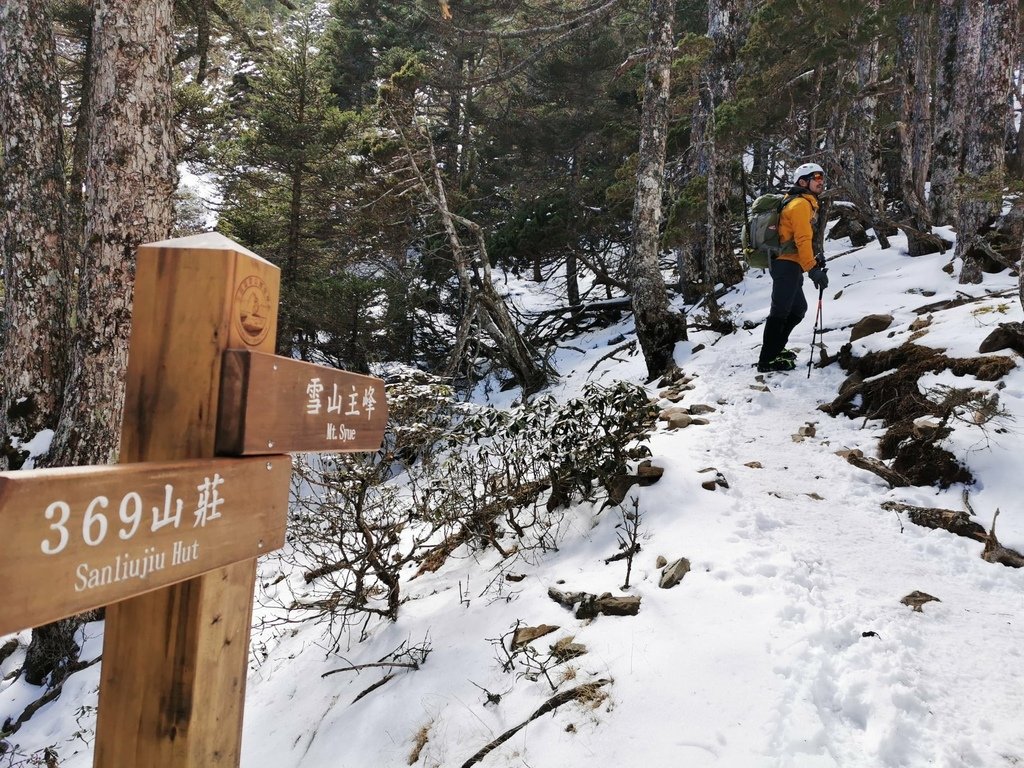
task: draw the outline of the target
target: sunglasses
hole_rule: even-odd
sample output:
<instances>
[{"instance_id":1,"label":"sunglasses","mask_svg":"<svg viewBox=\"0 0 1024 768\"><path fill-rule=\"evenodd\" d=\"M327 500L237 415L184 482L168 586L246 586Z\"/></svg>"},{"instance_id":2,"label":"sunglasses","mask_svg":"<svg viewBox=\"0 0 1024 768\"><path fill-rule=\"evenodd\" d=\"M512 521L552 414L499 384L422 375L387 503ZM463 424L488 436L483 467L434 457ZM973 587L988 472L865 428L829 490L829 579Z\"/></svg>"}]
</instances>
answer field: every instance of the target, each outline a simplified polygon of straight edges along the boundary
<instances>
[{"instance_id":1,"label":"sunglasses","mask_svg":"<svg viewBox=\"0 0 1024 768\"><path fill-rule=\"evenodd\" d=\"M810 181L824 181L824 173L814 173L808 177Z\"/></svg>"}]
</instances>

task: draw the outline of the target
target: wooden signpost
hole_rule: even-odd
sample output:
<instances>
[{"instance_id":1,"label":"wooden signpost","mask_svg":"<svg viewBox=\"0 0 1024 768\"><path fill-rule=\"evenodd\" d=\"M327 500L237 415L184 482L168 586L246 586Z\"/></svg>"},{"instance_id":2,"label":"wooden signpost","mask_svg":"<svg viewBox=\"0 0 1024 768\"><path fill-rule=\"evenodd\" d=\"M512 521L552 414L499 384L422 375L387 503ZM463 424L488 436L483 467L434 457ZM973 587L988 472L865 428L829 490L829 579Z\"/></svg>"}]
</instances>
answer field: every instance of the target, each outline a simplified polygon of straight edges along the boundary
<instances>
[{"instance_id":1,"label":"wooden signpost","mask_svg":"<svg viewBox=\"0 0 1024 768\"><path fill-rule=\"evenodd\" d=\"M279 288L278 268L228 239L214 233L141 246L138 257L119 465L0 473L0 582L8 585L7 597L0 604L0 635L107 605L94 762L95 768L198 768L239 765L242 719L257 556L284 544L291 466L290 451L373 451L380 445L388 412L381 380L273 356ZM253 456L227 460L216 455Z\"/></svg>"},{"instance_id":2,"label":"wooden signpost","mask_svg":"<svg viewBox=\"0 0 1024 768\"><path fill-rule=\"evenodd\" d=\"M365 451L379 448L387 418L382 382L378 379L251 351L229 350L224 355L222 378L220 419L217 450L232 455L272 453L282 450L277 446L288 445L288 451Z\"/></svg>"}]
</instances>

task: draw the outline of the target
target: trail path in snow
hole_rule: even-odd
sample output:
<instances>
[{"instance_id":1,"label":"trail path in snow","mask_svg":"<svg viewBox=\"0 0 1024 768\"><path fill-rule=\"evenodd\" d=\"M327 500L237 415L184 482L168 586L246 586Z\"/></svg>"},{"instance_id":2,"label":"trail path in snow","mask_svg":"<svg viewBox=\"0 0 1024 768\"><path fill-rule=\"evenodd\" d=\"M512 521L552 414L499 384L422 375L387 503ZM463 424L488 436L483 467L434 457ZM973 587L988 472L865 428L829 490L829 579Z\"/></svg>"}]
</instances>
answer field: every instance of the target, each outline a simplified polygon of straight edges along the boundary
<instances>
[{"instance_id":1,"label":"trail path in snow","mask_svg":"<svg viewBox=\"0 0 1024 768\"><path fill-rule=\"evenodd\" d=\"M688 360L684 370L697 376L685 403L710 403L719 409L708 426L687 428L687 439L665 444L677 471L688 472L714 465L731 487L715 491L714 512L694 512L681 500L678 515L699 514L700 525L657 523L659 544L677 528L695 568L687 589L710 589L703 582L720 582L719 596L705 603L722 611L695 621L743 621L735 627L747 648L735 655L751 665L750 642L763 644L757 670L736 669L737 684L749 687L745 697L716 686L730 677L719 675L693 694L704 714L723 709L765 728L755 737L719 727L717 743L697 749L715 757L693 765L822 766L1011 766L1024 762L1024 732L1015 713L1024 712L1019 618L1024 608L1024 574L981 561L979 543L918 527L879 506L889 497L929 506L933 489L890 489L880 478L851 466L834 452L857 447L872 455L880 429L815 410L837 392L845 374L836 366L806 374L806 369L763 377L770 391L758 391L754 370L743 363L756 358L757 337L740 332ZM916 589L940 598L916 613L898 600ZM728 653L705 648L694 652L714 667L729 663ZM706 475L695 475L693 492L703 507L712 494L699 486ZM813 422L816 436L794 441L801 425ZM1006 718L991 718L993 699ZM687 639L683 638L678 656L687 659ZM950 666L972 673L950 676ZM735 711L737 700L752 711Z\"/></svg>"}]
</instances>

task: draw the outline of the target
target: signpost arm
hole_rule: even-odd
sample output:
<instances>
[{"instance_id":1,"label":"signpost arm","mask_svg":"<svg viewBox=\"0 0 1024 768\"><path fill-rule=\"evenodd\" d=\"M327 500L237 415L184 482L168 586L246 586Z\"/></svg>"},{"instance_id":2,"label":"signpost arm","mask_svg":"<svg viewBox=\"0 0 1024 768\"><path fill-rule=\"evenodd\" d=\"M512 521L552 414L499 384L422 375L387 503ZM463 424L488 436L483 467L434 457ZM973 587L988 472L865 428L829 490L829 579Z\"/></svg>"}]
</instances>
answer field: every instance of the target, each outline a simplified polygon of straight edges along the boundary
<instances>
[{"instance_id":1,"label":"signpost arm","mask_svg":"<svg viewBox=\"0 0 1024 768\"><path fill-rule=\"evenodd\" d=\"M256 561L251 559L107 607L94 767L201 768L239 765L242 721ZM217 234L143 246L139 249L120 461L124 463L214 457L221 361L225 348L273 352L280 278L276 267ZM272 456L267 461L288 461L288 457Z\"/></svg>"}]
</instances>

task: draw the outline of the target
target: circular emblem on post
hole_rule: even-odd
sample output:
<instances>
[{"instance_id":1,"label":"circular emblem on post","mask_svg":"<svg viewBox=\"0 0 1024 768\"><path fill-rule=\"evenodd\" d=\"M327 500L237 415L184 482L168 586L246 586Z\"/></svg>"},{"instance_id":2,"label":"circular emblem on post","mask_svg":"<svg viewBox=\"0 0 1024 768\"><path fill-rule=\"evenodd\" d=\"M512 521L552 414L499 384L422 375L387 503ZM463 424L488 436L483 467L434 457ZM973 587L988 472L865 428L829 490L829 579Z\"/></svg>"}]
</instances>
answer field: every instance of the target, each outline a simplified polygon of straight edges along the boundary
<instances>
[{"instance_id":1,"label":"circular emblem on post","mask_svg":"<svg viewBox=\"0 0 1024 768\"><path fill-rule=\"evenodd\" d=\"M244 342L251 346L257 346L266 338L270 325L270 294L264 281L259 276L249 276L240 283L234 296L234 313L236 326Z\"/></svg>"}]
</instances>

